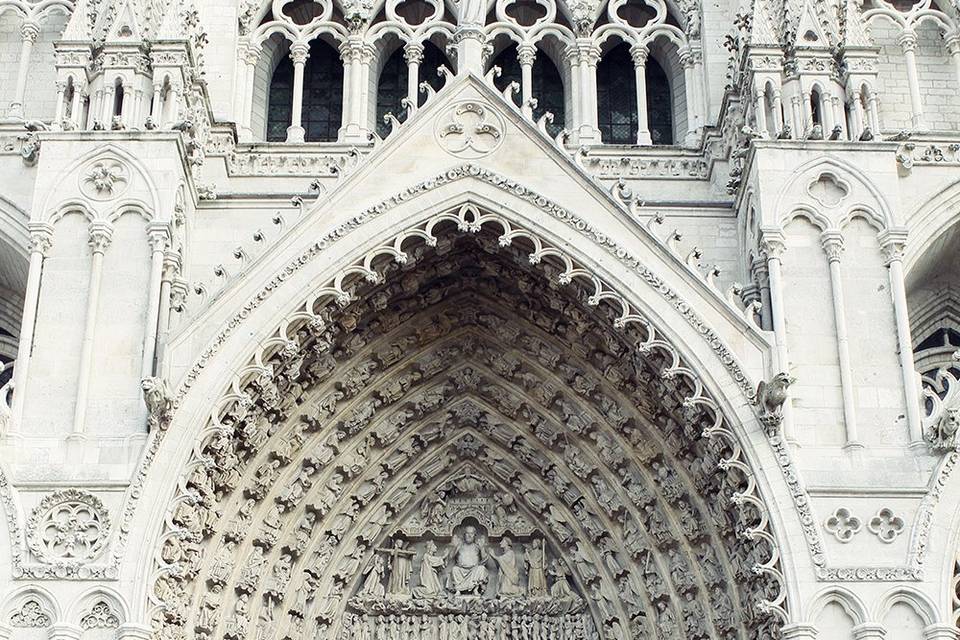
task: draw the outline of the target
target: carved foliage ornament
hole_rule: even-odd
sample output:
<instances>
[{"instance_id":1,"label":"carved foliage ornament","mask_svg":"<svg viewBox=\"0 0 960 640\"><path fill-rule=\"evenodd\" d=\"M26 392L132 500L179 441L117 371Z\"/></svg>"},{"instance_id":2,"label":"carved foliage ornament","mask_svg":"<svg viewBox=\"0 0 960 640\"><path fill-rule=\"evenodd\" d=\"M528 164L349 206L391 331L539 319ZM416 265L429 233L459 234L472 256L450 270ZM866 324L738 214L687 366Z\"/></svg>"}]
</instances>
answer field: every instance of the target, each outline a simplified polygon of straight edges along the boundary
<instances>
[{"instance_id":1,"label":"carved foliage ornament","mask_svg":"<svg viewBox=\"0 0 960 640\"><path fill-rule=\"evenodd\" d=\"M119 617L115 613L107 602L101 600L96 603L86 615L81 618L80 625L83 630L97 629L111 629L119 627L120 623Z\"/></svg>"},{"instance_id":2,"label":"carved foliage ornament","mask_svg":"<svg viewBox=\"0 0 960 640\"><path fill-rule=\"evenodd\" d=\"M81 173L80 190L86 196L92 199L101 201L112 200L122 195L129 183L129 172L125 164L118 160L111 158L102 158L92 163Z\"/></svg>"},{"instance_id":3,"label":"carved foliage ornament","mask_svg":"<svg viewBox=\"0 0 960 640\"><path fill-rule=\"evenodd\" d=\"M35 599L29 599L25 601L20 609L11 614L10 621L10 626L17 628L44 628L50 626L52 621L50 616L44 609L39 601Z\"/></svg>"},{"instance_id":4,"label":"carved foliage ornament","mask_svg":"<svg viewBox=\"0 0 960 640\"><path fill-rule=\"evenodd\" d=\"M109 520L106 509L98 498L86 492L74 489L68 489L48 495L33 511L27 523L27 536L28 546L35 556L43 562L53 564L69 563L75 564L94 559L105 545L109 530Z\"/></svg>"}]
</instances>

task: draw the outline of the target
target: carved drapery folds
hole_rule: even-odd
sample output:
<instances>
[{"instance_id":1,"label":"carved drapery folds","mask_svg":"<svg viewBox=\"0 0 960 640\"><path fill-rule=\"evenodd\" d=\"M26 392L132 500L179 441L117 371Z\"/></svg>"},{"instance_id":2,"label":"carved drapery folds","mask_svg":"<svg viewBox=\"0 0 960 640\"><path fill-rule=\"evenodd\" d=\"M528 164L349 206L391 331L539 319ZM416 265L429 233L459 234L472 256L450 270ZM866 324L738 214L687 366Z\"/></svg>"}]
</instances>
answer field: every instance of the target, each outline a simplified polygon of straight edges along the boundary
<instances>
[{"instance_id":1,"label":"carved drapery folds","mask_svg":"<svg viewBox=\"0 0 960 640\"><path fill-rule=\"evenodd\" d=\"M434 220L338 279L309 303L311 314L299 314L217 407L185 475L159 553L152 597L160 637L260 638L406 637L504 637L507 629L559 638L690 638L777 637L783 603L779 558L755 484L735 439L697 379L644 321L598 292L603 288L533 236L498 225L469 207Z\"/></svg>"}]
</instances>

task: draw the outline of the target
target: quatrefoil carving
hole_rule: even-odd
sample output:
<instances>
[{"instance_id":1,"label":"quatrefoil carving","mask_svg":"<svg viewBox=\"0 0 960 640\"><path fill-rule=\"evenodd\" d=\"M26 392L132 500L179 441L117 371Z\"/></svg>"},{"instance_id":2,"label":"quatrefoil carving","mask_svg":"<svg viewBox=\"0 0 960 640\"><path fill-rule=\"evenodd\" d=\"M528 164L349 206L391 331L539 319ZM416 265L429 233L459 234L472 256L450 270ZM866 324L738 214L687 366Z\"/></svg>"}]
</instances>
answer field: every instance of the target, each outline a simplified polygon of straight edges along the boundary
<instances>
[{"instance_id":1,"label":"quatrefoil carving","mask_svg":"<svg viewBox=\"0 0 960 640\"><path fill-rule=\"evenodd\" d=\"M861 530L862 526L862 521L857 517L852 515L848 509L841 507L836 510L824 523L824 528L836 538L840 543L846 543L852 540L853 536Z\"/></svg>"},{"instance_id":2,"label":"quatrefoil carving","mask_svg":"<svg viewBox=\"0 0 960 640\"><path fill-rule=\"evenodd\" d=\"M887 508L882 508L877 513L868 523L868 529L884 543L891 543L904 531L905 524L903 519L895 515L891 509Z\"/></svg>"}]
</instances>

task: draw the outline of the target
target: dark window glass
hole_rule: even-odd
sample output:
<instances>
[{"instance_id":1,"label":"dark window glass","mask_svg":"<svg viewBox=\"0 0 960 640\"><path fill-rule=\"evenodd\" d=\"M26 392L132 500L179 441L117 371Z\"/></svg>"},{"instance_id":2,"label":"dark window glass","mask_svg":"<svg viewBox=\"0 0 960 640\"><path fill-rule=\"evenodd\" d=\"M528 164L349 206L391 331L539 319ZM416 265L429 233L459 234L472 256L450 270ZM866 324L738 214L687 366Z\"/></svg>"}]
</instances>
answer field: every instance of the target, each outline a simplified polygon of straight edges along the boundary
<instances>
[{"instance_id":1,"label":"dark window glass","mask_svg":"<svg viewBox=\"0 0 960 640\"><path fill-rule=\"evenodd\" d=\"M401 103L407 92L408 69L404 56L404 51L401 46L389 57L380 74L377 93L376 131L382 137L386 137L390 132L390 127L384 120L384 116L388 113L392 113L398 120L403 121L406 115L406 110Z\"/></svg>"},{"instance_id":2,"label":"dark window glass","mask_svg":"<svg viewBox=\"0 0 960 640\"><path fill-rule=\"evenodd\" d=\"M633 61L628 46L622 43L608 52L598 64L597 79L598 124L603 142L610 144L637 144L638 116L636 106L636 79ZM673 144L672 99L669 82L663 69L652 56L647 59L645 78L646 82L648 125L653 143L662 145Z\"/></svg>"},{"instance_id":3,"label":"dark window glass","mask_svg":"<svg viewBox=\"0 0 960 640\"><path fill-rule=\"evenodd\" d=\"M334 48L319 40L313 40L310 46L310 54L305 66L302 111L302 123L307 141L336 141L342 120L343 68L339 55ZM284 141L292 119L293 81L293 65L288 55L284 56L274 72L271 82L268 112L267 141Z\"/></svg>"},{"instance_id":4,"label":"dark window glass","mask_svg":"<svg viewBox=\"0 0 960 640\"><path fill-rule=\"evenodd\" d=\"M266 141L286 141L287 129L291 125L292 116L293 63L286 54L281 60L275 70L272 79L270 88L266 137Z\"/></svg>"},{"instance_id":5,"label":"dark window glass","mask_svg":"<svg viewBox=\"0 0 960 640\"><path fill-rule=\"evenodd\" d=\"M538 120L545 112L553 113L554 121L546 127L551 136L555 136L564 128L565 115L563 85L559 72L550 59L543 53L538 50L532 70L532 96L537 99L537 106L533 111L534 120ZM518 85L522 85L522 73L515 45L511 45L502 51L492 64L501 68L501 76L495 79L495 85L501 91L505 90L508 84L515 81ZM519 91L513 95L515 104L520 105L521 95Z\"/></svg>"},{"instance_id":6,"label":"dark window glass","mask_svg":"<svg viewBox=\"0 0 960 640\"><path fill-rule=\"evenodd\" d=\"M648 124L653 144L660 145L669 145L674 143L673 134L673 102L670 84L662 67L651 56L647 61L645 77L646 79Z\"/></svg>"},{"instance_id":7,"label":"dark window glass","mask_svg":"<svg viewBox=\"0 0 960 640\"><path fill-rule=\"evenodd\" d=\"M399 47L389 58L383 68L378 82L376 131L382 138L390 133L390 127L383 119L384 115L389 112L402 122L408 113L402 103L403 98L407 96L408 69L404 54L404 47ZM443 84L444 80L436 71L442 65L449 67L448 61L439 49L428 41L424 46L423 56L419 68L419 82L427 82L437 91ZM418 91L418 103L421 107L426 99L426 93Z\"/></svg>"}]
</instances>

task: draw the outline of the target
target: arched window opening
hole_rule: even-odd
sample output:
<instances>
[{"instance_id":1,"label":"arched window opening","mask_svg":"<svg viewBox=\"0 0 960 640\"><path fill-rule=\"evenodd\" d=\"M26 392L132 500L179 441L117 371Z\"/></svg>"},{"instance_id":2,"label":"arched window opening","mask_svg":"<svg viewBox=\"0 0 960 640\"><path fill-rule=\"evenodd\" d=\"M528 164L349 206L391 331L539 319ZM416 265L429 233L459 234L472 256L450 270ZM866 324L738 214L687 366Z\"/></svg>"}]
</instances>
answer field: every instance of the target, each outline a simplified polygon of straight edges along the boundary
<instances>
[{"instance_id":1,"label":"arched window opening","mask_svg":"<svg viewBox=\"0 0 960 640\"><path fill-rule=\"evenodd\" d=\"M430 42L424 42L423 58L421 61L419 69L419 82L427 82L434 90L438 90L445 84L445 79L440 76L438 70L441 66L445 66L452 71L453 71L447 58L439 47ZM422 106L428 98L424 92L419 92L418 105Z\"/></svg>"},{"instance_id":2,"label":"arched window opening","mask_svg":"<svg viewBox=\"0 0 960 640\"><path fill-rule=\"evenodd\" d=\"M408 72L407 64L404 58L404 51L402 45L394 51L382 68L378 82L377 93L376 132L383 138L390 133L390 125L384 121L384 116L388 113L392 113L398 120L403 121L406 116L406 110L402 103L403 99L407 96Z\"/></svg>"},{"instance_id":3,"label":"arched window opening","mask_svg":"<svg viewBox=\"0 0 960 640\"><path fill-rule=\"evenodd\" d=\"M114 102L112 112L112 116L122 116L122 111L124 96L124 89L121 80L117 78L115 85L114 98Z\"/></svg>"},{"instance_id":4,"label":"arched window opening","mask_svg":"<svg viewBox=\"0 0 960 640\"><path fill-rule=\"evenodd\" d=\"M653 145L670 145L674 143L673 111L673 103L671 87L665 71L652 56L647 61L646 70L648 125Z\"/></svg>"},{"instance_id":5,"label":"arched window opening","mask_svg":"<svg viewBox=\"0 0 960 640\"><path fill-rule=\"evenodd\" d=\"M65 88L63 99L64 100L63 109L64 118L70 120L74 120L75 113L73 113L75 93L76 89L75 88L73 76L70 76L67 81L66 90Z\"/></svg>"},{"instance_id":6,"label":"arched window opening","mask_svg":"<svg viewBox=\"0 0 960 640\"><path fill-rule=\"evenodd\" d=\"M545 113L550 112L554 117L553 123L547 125L548 134L555 137L565 126L565 106L563 84L559 71L548 56L543 51L538 51L532 68L532 84L531 89L532 97L536 99L538 105L533 110L533 117L535 121L540 119ZM522 86L522 70L518 58L517 45L510 45L497 56L492 64L501 68L501 76L494 81L496 87L503 92L512 81ZM514 101L519 107L522 99L520 92L513 94Z\"/></svg>"},{"instance_id":7,"label":"arched window opening","mask_svg":"<svg viewBox=\"0 0 960 640\"><path fill-rule=\"evenodd\" d=\"M620 44L604 55L597 68L597 89L598 123L602 142L609 144L637 144L638 124L635 69L628 45ZM652 142L659 145L673 145L673 98L669 81L664 70L653 56L649 56L645 67L647 119Z\"/></svg>"},{"instance_id":8,"label":"arched window opening","mask_svg":"<svg viewBox=\"0 0 960 640\"><path fill-rule=\"evenodd\" d=\"M342 121L343 67L338 53L333 47L321 40L315 40L310 43L309 57L305 65L301 124L304 129L306 141L336 141ZM285 55L274 70L270 86L266 137L267 141L284 141L287 137L287 130L292 121L293 83L293 63L289 56Z\"/></svg>"},{"instance_id":9,"label":"arched window opening","mask_svg":"<svg viewBox=\"0 0 960 640\"><path fill-rule=\"evenodd\" d=\"M813 126L820 125L822 128L823 122L821 104L821 96L818 89L814 89L810 95L810 111Z\"/></svg>"}]
</instances>

